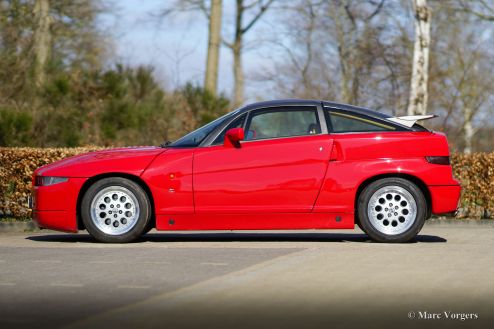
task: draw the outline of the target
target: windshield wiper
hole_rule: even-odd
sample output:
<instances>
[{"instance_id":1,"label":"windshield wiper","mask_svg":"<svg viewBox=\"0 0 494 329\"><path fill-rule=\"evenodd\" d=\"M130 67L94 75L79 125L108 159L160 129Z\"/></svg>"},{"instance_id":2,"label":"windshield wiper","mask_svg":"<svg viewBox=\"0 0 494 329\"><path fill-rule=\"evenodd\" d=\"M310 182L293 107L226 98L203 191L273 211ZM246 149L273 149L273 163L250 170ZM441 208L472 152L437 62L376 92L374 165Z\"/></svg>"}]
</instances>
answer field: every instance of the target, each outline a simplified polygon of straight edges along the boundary
<instances>
[{"instance_id":1,"label":"windshield wiper","mask_svg":"<svg viewBox=\"0 0 494 329\"><path fill-rule=\"evenodd\" d=\"M166 142L162 143L159 145L161 148L165 148L169 146L172 142L167 140Z\"/></svg>"}]
</instances>

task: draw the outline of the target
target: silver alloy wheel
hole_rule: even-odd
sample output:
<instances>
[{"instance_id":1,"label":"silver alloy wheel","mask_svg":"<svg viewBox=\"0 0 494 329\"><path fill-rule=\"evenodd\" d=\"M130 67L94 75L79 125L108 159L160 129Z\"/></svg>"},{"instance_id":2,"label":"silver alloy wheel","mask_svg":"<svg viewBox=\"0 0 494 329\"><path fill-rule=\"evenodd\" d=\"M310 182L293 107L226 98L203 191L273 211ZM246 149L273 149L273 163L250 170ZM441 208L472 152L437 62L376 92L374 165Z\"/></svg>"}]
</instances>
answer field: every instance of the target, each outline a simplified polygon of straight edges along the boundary
<instances>
[{"instance_id":1,"label":"silver alloy wheel","mask_svg":"<svg viewBox=\"0 0 494 329\"><path fill-rule=\"evenodd\" d=\"M412 194L402 187L398 186L386 186L377 190L370 198L367 208L368 217L373 227L382 233L390 235L397 235L407 231L414 223L417 217L417 204Z\"/></svg>"},{"instance_id":2,"label":"silver alloy wheel","mask_svg":"<svg viewBox=\"0 0 494 329\"><path fill-rule=\"evenodd\" d=\"M140 211L137 199L133 193L126 188L119 186L109 186L98 192L91 201L91 219L95 226L102 232L109 235L121 235L130 231L136 224L138 220Z\"/></svg>"}]
</instances>

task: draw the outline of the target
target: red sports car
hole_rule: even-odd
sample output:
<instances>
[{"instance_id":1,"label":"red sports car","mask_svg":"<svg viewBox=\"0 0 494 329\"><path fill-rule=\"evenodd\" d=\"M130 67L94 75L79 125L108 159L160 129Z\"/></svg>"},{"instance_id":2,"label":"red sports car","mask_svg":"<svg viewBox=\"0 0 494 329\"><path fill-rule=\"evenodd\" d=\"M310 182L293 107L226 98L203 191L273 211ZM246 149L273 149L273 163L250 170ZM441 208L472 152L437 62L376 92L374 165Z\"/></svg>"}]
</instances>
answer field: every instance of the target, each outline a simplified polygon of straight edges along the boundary
<instances>
[{"instance_id":1,"label":"red sports car","mask_svg":"<svg viewBox=\"0 0 494 329\"><path fill-rule=\"evenodd\" d=\"M323 101L305 100L279 100L252 104L230 113L173 142L156 147L137 147L98 151L72 157L38 168L33 175L33 217L41 227L70 232L86 229L95 239L104 242L130 242L153 228L165 231L188 230L353 229L356 222L373 240L381 242L405 242L414 238L431 215L454 212L457 208L461 187L452 175L447 140L444 134L427 130L415 121L433 116L393 117L363 108Z\"/></svg>"}]
</instances>

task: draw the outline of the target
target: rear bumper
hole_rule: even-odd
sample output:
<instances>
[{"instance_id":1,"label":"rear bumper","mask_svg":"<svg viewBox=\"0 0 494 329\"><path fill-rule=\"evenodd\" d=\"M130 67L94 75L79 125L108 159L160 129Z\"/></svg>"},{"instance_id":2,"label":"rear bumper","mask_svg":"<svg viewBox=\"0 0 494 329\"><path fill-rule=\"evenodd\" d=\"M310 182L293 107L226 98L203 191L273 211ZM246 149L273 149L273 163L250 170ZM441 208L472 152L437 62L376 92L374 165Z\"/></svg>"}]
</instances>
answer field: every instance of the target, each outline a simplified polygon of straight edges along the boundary
<instances>
[{"instance_id":1,"label":"rear bumper","mask_svg":"<svg viewBox=\"0 0 494 329\"><path fill-rule=\"evenodd\" d=\"M429 190L431 195L432 207L432 214L438 214L455 213L458 207L458 203L460 198L461 190L461 185L448 185L446 186L429 186Z\"/></svg>"}]
</instances>

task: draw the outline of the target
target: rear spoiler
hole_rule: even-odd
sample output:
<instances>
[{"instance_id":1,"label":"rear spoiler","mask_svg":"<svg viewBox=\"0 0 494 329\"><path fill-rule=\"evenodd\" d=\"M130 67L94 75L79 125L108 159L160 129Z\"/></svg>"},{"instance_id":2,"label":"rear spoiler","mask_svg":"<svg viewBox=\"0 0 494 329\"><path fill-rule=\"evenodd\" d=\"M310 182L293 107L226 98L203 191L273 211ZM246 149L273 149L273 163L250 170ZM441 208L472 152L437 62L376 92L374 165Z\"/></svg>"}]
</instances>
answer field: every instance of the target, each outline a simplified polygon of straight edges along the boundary
<instances>
[{"instance_id":1,"label":"rear spoiler","mask_svg":"<svg viewBox=\"0 0 494 329\"><path fill-rule=\"evenodd\" d=\"M387 118L387 120L398 123L405 126L410 127L411 127L418 121L425 120L437 117L437 115L412 115L414 116L409 116L393 117Z\"/></svg>"}]
</instances>

